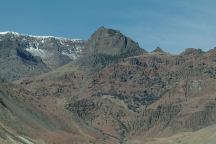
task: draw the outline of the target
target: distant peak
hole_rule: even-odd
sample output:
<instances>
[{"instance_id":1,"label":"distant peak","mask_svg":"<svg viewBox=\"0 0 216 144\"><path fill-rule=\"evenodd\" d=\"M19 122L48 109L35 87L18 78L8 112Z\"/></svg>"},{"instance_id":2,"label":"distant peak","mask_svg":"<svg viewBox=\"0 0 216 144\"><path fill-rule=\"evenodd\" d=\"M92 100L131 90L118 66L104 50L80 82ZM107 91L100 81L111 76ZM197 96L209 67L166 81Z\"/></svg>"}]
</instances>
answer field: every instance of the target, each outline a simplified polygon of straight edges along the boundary
<instances>
[{"instance_id":1,"label":"distant peak","mask_svg":"<svg viewBox=\"0 0 216 144\"><path fill-rule=\"evenodd\" d=\"M111 34L109 35L118 34L122 35L124 34L120 34L122 33L118 30L113 29L104 27L105 26L100 26L102 27L98 28L94 34L103 34L101 33L106 34Z\"/></svg>"},{"instance_id":2,"label":"distant peak","mask_svg":"<svg viewBox=\"0 0 216 144\"><path fill-rule=\"evenodd\" d=\"M209 50L207 53L210 54L214 54L215 56L216 51L216 47L214 47L214 48Z\"/></svg>"},{"instance_id":3,"label":"distant peak","mask_svg":"<svg viewBox=\"0 0 216 144\"><path fill-rule=\"evenodd\" d=\"M112 55L129 55L131 56L139 53L140 54L144 52L144 50L139 47L139 44L123 34L118 30L107 28L106 29L103 25L102 27L98 28L89 39L88 41L87 48L88 46L91 51L91 52L96 53Z\"/></svg>"},{"instance_id":4,"label":"distant peak","mask_svg":"<svg viewBox=\"0 0 216 144\"><path fill-rule=\"evenodd\" d=\"M205 53L201 50L203 49L195 48L186 48L188 49L184 49L186 50L180 54L183 55L197 54L200 54Z\"/></svg>"},{"instance_id":5,"label":"distant peak","mask_svg":"<svg viewBox=\"0 0 216 144\"><path fill-rule=\"evenodd\" d=\"M154 50L153 51L153 52L160 53L164 53L164 51L159 47L158 47Z\"/></svg>"},{"instance_id":6,"label":"distant peak","mask_svg":"<svg viewBox=\"0 0 216 144\"><path fill-rule=\"evenodd\" d=\"M103 29L108 29L103 26L102 26L98 28L98 30Z\"/></svg>"}]
</instances>

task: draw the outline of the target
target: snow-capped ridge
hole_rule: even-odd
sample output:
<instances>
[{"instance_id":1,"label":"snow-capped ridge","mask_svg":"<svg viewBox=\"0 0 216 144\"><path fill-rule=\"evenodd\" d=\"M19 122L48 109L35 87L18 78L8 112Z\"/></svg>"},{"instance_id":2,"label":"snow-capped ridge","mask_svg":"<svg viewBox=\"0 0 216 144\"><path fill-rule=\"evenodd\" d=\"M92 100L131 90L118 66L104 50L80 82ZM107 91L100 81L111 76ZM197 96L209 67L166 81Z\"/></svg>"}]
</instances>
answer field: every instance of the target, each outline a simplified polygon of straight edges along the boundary
<instances>
[{"instance_id":1,"label":"snow-capped ridge","mask_svg":"<svg viewBox=\"0 0 216 144\"><path fill-rule=\"evenodd\" d=\"M31 55L40 57L45 63L52 63L52 58L57 57L60 59L63 57L73 60L77 59L82 53L85 44L85 40L77 39L73 39L61 37L49 36L40 36L24 34L19 33L10 31L5 31L7 32L0 32L0 42L9 40L16 41L18 46L19 47L29 52ZM62 59L62 62L65 62L65 59ZM56 65L55 63L52 64Z\"/></svg>"},{"instance_id":2,"label":"snow-capped ridge","mask_svg":"<svg viewBox=\"0 0 216 144\"><path fill-rule=\"evenodd\" d=\"M51 39L51 38L59 40L68 41L77 42L84 41L81 39L75 39L62 37L50 36L39 36L35 35L23 34L16 32L10 31L6 31L4 32L0 32L0 35L4 35L11 34L16 36L20 36L33 38L42 39Z\"/></svg>"},{"instance_id":3,"label":"snow-capped ridge","mask_svg":"<svg viewBox=\"0 0 216 144\"><path fill-rule=\"evenodd\" d=\"M0 32L0 35L12 34L15 35L21 35L19 33L11 31L7 31L3 32Z\"/></svg>"}]
</instances>

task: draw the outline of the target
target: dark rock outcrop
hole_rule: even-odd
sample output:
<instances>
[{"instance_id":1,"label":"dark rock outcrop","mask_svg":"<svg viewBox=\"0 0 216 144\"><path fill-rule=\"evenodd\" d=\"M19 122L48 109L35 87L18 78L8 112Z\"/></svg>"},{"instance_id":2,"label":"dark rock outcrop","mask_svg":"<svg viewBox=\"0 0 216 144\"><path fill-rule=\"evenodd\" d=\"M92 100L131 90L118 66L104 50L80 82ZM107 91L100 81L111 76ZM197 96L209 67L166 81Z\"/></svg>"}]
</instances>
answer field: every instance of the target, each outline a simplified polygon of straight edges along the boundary
<instances>
[{"instance_id":1,"label":"dark rock outcrop","mask_svg":"<svg viewBox=\"0 0 216 144\"><path fill-rule=\"evenodd\" d=\"M106 28L104 27L100 27L90 38L87 43L86 47L88 48L91 53L98 54L118 55L127 56L139 55L145 52L147 52L146 51L140 48L138 43L133 41L133 40L128 37L124 36L120 31Z\"/></svg>"}]
</instances>

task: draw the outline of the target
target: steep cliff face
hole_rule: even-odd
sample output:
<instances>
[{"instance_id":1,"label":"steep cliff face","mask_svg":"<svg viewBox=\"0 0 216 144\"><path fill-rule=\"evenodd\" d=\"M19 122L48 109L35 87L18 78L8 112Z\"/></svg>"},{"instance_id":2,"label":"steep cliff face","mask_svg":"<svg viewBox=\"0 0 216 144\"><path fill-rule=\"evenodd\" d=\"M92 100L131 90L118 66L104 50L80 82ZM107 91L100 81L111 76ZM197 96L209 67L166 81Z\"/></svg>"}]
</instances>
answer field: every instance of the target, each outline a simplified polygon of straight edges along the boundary
<instances>
[{"instance_id":1,"label":"steep cliff face","mask_svg":"<svg viewBox=\"0 0 216 144\"><path fill-rule=\"evenodd\" d=\"M109 65L114 63L118 63L122 59L132 56L137 56L147 52L144 49L140 48L139 44L128 37L124 35L119 31L118 30L110 29L104 27L100 27L95 33L93 33L87 42L85 46L85 51L83 55L78 61L79 65L81 65L89 67L93 72L98 71L103 68Z\"/></svg>"},{"instance_id":2,"label":"steep cliff face","mask_svg":"<svg viewBox=\"0 0 216 144\"><path fill-rule=\"evenodd\" d=\"M98 54L117 55L125 55L129 56L142 54L145 51L139 47L139 44L128 37L127 37L121 33L117 30L109 29L104 27L100 27L90 38L87 43L87 46L89 50L90 48L90 52Z\"/></svg>"}]
</instances>

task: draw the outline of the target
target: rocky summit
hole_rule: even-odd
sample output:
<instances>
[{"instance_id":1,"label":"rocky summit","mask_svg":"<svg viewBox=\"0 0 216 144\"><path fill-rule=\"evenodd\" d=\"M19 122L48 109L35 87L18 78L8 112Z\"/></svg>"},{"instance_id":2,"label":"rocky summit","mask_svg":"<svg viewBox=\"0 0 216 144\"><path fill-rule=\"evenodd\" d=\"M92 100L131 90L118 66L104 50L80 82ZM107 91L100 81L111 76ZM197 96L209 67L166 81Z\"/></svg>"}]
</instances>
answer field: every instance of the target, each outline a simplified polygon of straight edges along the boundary
<instances>
[{"instance_id":1,"label":"rocky summit","mask_svg":"<svg viewBox=\"0 0 216 144\"><path fill-rule=\"evenodd\" d=\"M91 53L103 54L112 55L121 55L128 54L132 56L133 55L137 55L141 53L141 52L145 52L144 50L140 48L138 43L132 40L131 38L127 37L121 33L117 30L109 29L104 27L100 27L90 38L87 43L87 47Z\"/></svg>"},{"instance_id":2,"label":"rocky summit","mask_svg":"<svg viewBox=\"0 0 216 144\"><path fill-rule=\"evenodd\" d=\"M216 140L215 136L216 116L216 50L215 48L205 52L200 49L192 48L188 48L177 56L163 51L159 46L152 52L148 52L139 46L139 44L119 31L103 27L100 27L96 32L92 34L88 40L59 38L50 36L35 36L19 34L14 32L6 32L0 33L0 144L7 144L121 144L203 144L205 143L214 144Z\"/></svg>"}]
</instances>

